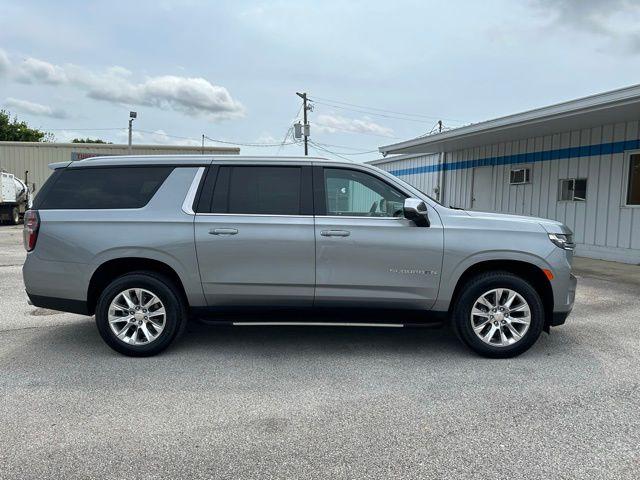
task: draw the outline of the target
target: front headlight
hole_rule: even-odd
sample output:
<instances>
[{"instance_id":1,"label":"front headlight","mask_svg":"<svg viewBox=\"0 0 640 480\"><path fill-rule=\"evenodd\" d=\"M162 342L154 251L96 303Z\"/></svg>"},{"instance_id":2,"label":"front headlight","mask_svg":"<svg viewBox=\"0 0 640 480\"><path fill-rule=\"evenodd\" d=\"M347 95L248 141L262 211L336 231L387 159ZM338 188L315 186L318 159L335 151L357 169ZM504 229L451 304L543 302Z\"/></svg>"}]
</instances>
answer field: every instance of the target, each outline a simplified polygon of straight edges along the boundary
<instances>
[{"instance_id":1,"label":"front headlight","mask_svg":"<svg viewBox=\"0 0 640 480\"><path fill-rule=\"evenodd\" d=\"M561 234L551 233L548 234L549 238L556 246L565 250L574 250L575 244L573 243L572 234Z\"/></svg>"}]
</instances>

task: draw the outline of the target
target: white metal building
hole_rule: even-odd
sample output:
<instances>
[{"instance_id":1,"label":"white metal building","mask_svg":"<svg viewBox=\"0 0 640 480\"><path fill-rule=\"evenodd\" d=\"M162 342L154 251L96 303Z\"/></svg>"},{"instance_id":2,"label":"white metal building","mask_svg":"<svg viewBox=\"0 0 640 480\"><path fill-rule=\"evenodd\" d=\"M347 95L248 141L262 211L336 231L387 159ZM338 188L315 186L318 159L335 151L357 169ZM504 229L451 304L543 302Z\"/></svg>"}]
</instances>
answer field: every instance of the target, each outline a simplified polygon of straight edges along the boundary
<instances>
[{"instance_id":1,"label":"white metal building","mask_svg":"<svg viewBox=\"0 0 640 480\"><path fill-rule=\"evenodd\" d=\"M48 164L58 162L73 161L96 156L125 155L129 153L127 145L35 142L12 142L0 141L0 170L5 170L21 179L25 180L25 171L28 171L28 182L35 184L37 191L51 173ZM199 147L170 145L132 145L132 154L137 155L213 154L221 154L228 155L239 154L239 148L217 147Z\"/></svg>"},{"instance_id":2,"label":"white metal building","mask_svg":"<svg viewBox=\"0 0 640 480\"><path fill-rule=\"evenodd\" d=\"M471 125L379 148L383 155L396 154L371 163L400 177L447 205L469 209L544 217L559 220L575 231L576 255L640 264L640 85L638 85Z\"/></svg>"}]
</instances>

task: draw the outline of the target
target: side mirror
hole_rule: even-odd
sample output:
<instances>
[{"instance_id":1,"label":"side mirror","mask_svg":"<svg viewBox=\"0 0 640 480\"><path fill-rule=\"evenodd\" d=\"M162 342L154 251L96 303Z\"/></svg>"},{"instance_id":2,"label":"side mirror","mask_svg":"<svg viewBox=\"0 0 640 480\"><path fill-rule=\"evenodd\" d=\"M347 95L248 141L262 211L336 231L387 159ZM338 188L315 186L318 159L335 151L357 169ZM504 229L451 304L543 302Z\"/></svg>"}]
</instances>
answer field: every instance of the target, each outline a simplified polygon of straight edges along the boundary
<instances>
[{"instance_id":1,"label":"side mirror","mask_svg":"<svg viewBox=\"0 0 640 480\"><path fill-rule=\"evenodd\" d=\"M403 211L404 217L414 222L417 226L424 227L429 227L430 223L426 204L422 200L414 198L408 198L404 200Z\"/></svg>"}]
</instances>

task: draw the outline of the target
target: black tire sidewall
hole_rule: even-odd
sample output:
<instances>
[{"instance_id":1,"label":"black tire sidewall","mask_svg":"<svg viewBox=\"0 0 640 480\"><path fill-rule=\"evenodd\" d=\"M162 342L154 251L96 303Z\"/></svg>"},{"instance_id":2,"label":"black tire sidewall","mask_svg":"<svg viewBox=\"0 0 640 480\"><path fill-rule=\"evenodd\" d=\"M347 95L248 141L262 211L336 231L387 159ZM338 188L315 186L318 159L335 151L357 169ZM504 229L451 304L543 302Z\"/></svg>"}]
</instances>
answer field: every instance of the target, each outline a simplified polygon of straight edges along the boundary
<instances>
[{"instance_id":1,"label":"black tire sidewall","mask_svg":"<svg viewBox=\"0 0 640 480\"><path fill-rule=\"evenodd\" d=\"M14 207L10 212L11 214L10 223L14 225L18 225L20 222L20 216L18 207Z\"/></svg>"},{"instance_id":2,"label":"black tire sidewall","mask_svg":"<svg viewBox=\"0 0 640 480\"><path fill-rule=\"evenodd\" d=\"M175 288L171 281L159 275L148 273L132 273L120 277L113 281L105 288L100 296L96 306L95 317L97 328L104 341L112 348L120 353L130 356L149 356L154 355L166 349L182 330L182 326L185 320L185 309L179 293ZM159 338L147 345L130 345L119 340L111 329L108 322L108 311L110 304L116 295L129 288L143 288L155 294L163 302L166 313L166 324Z\"/></svg>"},{"instance_id":3,"label":"black tire sidewall","mask_svg":"<svg viewBox=\"0 0 640 480\"><path fill-rule=\"evenodd\" d=\"M492 358L507 358L516 356L528 350L538 339L543 329L545 317L543 304L539 294L529 282L513 274L505 272L493 272L478 276L470 280L459 297L454 309L454 327L460 339L472 349L481 355ZM470 313L476 300L484 293L495 288L508 288L517 292L528 302L531 313L531 323L523 339L512 345L503 347L491 346L481 340L472 329L470 321Z\"/></svg>"}]
</instances>

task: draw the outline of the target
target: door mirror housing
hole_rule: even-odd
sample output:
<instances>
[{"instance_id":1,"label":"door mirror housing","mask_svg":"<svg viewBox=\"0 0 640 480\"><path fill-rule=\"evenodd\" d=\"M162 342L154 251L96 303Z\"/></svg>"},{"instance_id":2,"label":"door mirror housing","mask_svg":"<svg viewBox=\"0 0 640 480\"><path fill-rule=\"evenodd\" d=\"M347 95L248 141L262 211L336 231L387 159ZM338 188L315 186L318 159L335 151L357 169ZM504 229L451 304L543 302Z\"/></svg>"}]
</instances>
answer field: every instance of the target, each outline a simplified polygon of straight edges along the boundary
<instances>
[{"instance_id":1,"label":"door mirror housing","mask_svg":"<svg viewBox=\"0 0 640 480\"><path fill-rule=\"evenodd\" d=\"M429 227L430 223L428 215L427 207L424 201L416 198L408 198L404 200L403 211L404 217L414 222L417 226L424 227Z\"/></svg>"}]
</instances>

